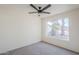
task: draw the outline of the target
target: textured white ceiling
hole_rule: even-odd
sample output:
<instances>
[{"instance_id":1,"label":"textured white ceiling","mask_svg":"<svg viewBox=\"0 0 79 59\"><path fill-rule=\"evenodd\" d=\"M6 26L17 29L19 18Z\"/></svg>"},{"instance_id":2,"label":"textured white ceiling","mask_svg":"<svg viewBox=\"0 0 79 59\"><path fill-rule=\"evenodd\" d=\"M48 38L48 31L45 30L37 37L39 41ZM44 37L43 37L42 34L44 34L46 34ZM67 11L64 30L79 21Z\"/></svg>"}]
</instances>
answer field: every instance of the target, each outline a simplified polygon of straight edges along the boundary
<instances>
[{"instance_id":1,"label":"textured white ceiling","mask_svg":"<svg viewBox=\"0 0 79 59\"><path fill-rule=\"evenodd\" d=\"M51 7L44 11L51 12L51 14L42 14L44 13L40 14L41 19L42 17L46 17L57 14L68 11L74 9L79 8L79 4L52 4ZM3 4L5 5L0 5L0 7L1 9L6 11L6 7L8 9L9 8L14 9L15 7L15 11L17 9L21 10L24 10L25 13L28 14L28 12L37 11L28 4L17 4L9 5ZM45 4L33 4L37 7L41 6L43 8L47 5ZM34 15L39 15L37 14L31 14Z\"/></svg>"}]
</instances>

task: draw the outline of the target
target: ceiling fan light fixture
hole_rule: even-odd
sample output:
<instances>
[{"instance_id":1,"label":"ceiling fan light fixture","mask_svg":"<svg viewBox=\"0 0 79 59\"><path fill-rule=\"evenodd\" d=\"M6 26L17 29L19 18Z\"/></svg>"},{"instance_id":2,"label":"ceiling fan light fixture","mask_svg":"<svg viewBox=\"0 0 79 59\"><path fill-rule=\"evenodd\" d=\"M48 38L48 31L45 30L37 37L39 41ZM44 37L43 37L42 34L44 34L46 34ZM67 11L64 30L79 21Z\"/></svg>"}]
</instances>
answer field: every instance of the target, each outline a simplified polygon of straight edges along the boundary
<instances>
[{"instance_id":1,"label":"ceiling fan light fixture","mask_svg":"<svg viewBox=\"0 0 79 59\"><path fill-rule=\"evenodd\" d=\"M39 6L37 9L33 4L30 4L30 6L34 8L37 12L31 12L30 14L34 13L38 13L38 14L42 13L46 14L50 14L50 12L45 12L44 10L48 9L51 5L49 4L43 8Z\"/></svg>"}]
</instances>

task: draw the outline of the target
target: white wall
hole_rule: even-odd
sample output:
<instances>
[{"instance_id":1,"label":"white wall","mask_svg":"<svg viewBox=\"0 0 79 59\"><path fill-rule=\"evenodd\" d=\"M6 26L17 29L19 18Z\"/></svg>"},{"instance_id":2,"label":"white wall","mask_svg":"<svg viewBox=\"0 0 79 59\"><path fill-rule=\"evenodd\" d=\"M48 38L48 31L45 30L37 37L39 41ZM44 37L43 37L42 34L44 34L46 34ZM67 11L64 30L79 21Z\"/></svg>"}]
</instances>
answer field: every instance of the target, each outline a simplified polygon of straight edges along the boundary
<instances>
[{"instance_id":1,"label":"white wall","mask_svg":"<svg viewBox=\"0 0 79 59\"><path fill-rule=\"evenodd\" d=\"M14 49L29 45L37 42L41 40L41 20L37 17L39 16L34 15L30 15L28 14L29 6L27 5L0 5L0 53L1 53Z\"/></svg>"},{"instance_id":2,"label":"white wall","mask_svg":"<svg viewBox=\"0 0 79 59\"><path fill-rule=\"evenodd\" d=\"M77 9L67 12L56 15L45 18L42 19L42 40L49 43L62 47L72 50L76 52L79 52L79 9ZM46 34L46 22L55 18L59 18L60 17L69 17L70 24L70 28L69 31L70 32L69 37L70 37L69 41L62 40L53 38L54 37L51 38L47 36L46 36L45 32Z\"/></svg>"}]
</instances>

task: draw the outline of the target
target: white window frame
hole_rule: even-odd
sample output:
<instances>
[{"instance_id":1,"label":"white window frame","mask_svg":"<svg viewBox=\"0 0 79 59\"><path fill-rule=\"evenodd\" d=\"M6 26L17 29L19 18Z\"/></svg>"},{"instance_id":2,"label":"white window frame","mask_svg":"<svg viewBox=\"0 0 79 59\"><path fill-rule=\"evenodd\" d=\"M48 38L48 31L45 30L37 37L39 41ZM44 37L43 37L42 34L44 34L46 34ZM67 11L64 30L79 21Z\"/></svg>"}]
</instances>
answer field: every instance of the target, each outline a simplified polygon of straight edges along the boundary
<instances>
[{"instance_id":1,"label":"white window frame","mask_svg":"<svg viewBox=\"0 0 79 59\"><path fill-rule=\"evenodd\" d=\"M48 21L46 22L46 36L50 38L59 39L59 40L66 40L66 41L69 41L69 35L68 35L68 38L66 39L65 38L60 38L55 36L50 36L48 35L48 24L47 25ZM65 17L61 19L64 20L65 18L68 18L69 19L68 17ZM54 20L55 21L59 19ZM63 22L63 25L64 25L64 22ZM60 20L61 18L59 18ZM63 33L64 31L62 31ZM64 27L61 27L64 28ZM50 21L50 20L49 20ZM68 29L69 29L69 28ZM63 29L62 29L63 30ZM69 30L68 31L69 31Z\"/></svg>"}]
</instances>

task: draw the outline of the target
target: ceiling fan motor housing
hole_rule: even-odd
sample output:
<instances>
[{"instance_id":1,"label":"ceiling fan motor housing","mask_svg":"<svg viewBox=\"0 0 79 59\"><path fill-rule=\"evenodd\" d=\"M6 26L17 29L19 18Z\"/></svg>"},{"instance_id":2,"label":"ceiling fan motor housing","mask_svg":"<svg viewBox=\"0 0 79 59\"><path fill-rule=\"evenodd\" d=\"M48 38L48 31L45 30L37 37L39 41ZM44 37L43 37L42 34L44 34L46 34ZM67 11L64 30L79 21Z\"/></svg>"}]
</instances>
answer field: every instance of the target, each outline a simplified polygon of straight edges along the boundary
<instances>
[{"instance_id":1,"label":"ceiling fan motor housing","mask_svg":"<svg viewBox=\"0 0 79 59\"><path fill-rule=\"evenodd\" d=\"M38 7L39 9L40 11L42 7Z\"/></svg>"}]
</instances>

